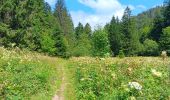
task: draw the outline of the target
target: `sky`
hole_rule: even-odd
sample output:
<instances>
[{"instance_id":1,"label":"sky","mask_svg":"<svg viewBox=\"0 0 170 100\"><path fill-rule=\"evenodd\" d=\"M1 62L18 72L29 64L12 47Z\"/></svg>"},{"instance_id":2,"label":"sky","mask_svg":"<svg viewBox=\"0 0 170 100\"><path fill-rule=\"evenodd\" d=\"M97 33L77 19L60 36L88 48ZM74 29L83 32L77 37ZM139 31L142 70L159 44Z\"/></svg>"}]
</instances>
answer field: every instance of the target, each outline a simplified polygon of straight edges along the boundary
<instances>
[{"instance_id":1,"label":"sky","mask_svg":"<svg viewBox=\"0 0 170 100\"><path fill-rule=\"evenodd\" d=\"M128 6L130 7L132 11L132 15L136 15L142 12L142 11L146 11L146 10L154 7L160 5L162 5L164 0L65 0L67 8L71 15L74 23L75 28L80 21L84 26L87 22L88 23L92 26L93 30L96 26L100 25L103 26L110 21L113 16L116 16L120 18L120 20L122 16L125 8ZM47 2L51 5L52 8L54 8L56 0L44 0Z\"/></svg>"}]
</instances>

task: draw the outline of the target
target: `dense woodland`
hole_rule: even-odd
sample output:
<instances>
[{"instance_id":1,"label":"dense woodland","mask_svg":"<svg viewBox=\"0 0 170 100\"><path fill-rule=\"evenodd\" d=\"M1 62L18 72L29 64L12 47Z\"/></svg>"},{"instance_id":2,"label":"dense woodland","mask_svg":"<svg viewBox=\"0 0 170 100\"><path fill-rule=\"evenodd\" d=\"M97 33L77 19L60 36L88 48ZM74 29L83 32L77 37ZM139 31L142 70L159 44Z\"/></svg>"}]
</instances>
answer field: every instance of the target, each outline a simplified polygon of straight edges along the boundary
<instances>
[{"instance_id":1,"label":"dense woodland","mask_svg":"<svg viewBox=\"0 0 170 100\"><path fill-rule=\"evenodd\" d=\"M158 56L160 52L164 50L170 53L170 0L165 0L163 6L156 7L137 15L138 16L133 16L130 8L128 6L125 10L122 19L120 19L115 16L113 16L112 20L103 28L99 26L96 30L92 30L90 25L88 22L85 26L80 22L77 27L74 27L72 19L70 14L67 8L64 0L57 0L57 2L54 10L51 9L50 5L42 0L0 0L0 45L9 48L14 47L18 47L22 49L26 49L43 53L46 53L53 56L67 57L74 56L102 56L100 57L109 56L146 56Z\"/></svg>"}]
</instances>

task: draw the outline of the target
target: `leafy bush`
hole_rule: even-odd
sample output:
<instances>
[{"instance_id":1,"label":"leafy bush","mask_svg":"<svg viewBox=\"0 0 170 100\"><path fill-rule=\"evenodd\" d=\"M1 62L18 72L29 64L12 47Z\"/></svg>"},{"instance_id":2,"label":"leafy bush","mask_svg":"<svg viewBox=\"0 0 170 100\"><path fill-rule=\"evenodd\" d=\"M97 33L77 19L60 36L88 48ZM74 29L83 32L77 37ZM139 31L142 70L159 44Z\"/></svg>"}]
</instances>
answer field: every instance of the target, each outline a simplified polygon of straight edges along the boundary
<instances>
[{"instance_id":1,"label":"leafy bush","mask_svg":"<svg viewBox=\"0 0 170 100\"><path fill-rule=\"evenodd\" d=\"M99 29L95 31L92 37L93 44L92 48L93 46L93 55L96 56L101 56L102 57L106 55L104 54L110 53L110 47L108 37L108 35L106 31L100 28Z\"/></svg>"},{"instance_id":2,"label":"leafy bush","mask_svg":"<svg viewBox=\"0 0 170 100\"><path fill-rule=\"evenodd\" d=\"M159 46L156 41L150 40L151 39L147 39L144 41L144 45L145 51L144 49L145 55L151 56L155 56L158 55Z\"/></svg>"},{"instance_id":3,"label":"leafy bush","mask_svg":"<svg viewBox=\"0 0 170 100\"><path fill-rule=\"evenodd\" d=\"M79 57L82 56L90 56L91 54L91 47L92 49L91 44L91 40L89 39L87 34L84 33L80 35L82 36L79 37L79 39L76 44L72 51L73 56Z\"/></svg>"},{"instance_id":4,"label":"leafy bush","mask_svg":"<svg viewBox=\"0 0 170 100\"><path fill-rule=\"evenodd\" d=\"M163 29L163 33L160 40L161 48L163 50L170 51L170 27L166 27L168 28ZM170 52L167 52L169 56Z\"/></svg>"},{"instance_id":5,"label":"leafy bush","mask_svg":"<svg viewBox=\"0 0 170 100\"><path fill-rule=\"evenodd\" d=\"M44 34L41 38L41 43L40 41L41 45L41 48L43 52L48 53L51 55L54 55L56 51L55 44L55 42L50 35L46 34Z\"/></svg>"},{"instance_id":6,"label":"leafy bush","mask_svg":"<svg viewBox=\"0 0 170 100\"><path fill-rule=\"evenodd\" d=\"M125 56L123 50L120 50L118 56L120 58L124 58Z\"/></svg>"}]
</instances>

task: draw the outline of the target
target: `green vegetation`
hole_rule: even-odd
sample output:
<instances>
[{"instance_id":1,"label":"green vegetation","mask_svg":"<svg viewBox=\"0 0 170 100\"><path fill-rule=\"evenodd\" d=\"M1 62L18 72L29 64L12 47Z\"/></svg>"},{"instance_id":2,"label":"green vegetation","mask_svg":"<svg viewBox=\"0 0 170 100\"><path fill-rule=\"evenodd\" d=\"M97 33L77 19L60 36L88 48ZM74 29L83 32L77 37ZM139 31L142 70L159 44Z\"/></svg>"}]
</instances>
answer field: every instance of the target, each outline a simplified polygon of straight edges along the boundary
<instances>
[{"instance_id":1,"label":"green vegetation","mask_svg":"<svg viewBox=\"0 0 170 100\"><path fill-rule=\"evenodd\" d=\"M126 57L133 56L158 56L161 51L168 51L168 56L170 51L169 44L170 46L169 37L170 30L169 29L170 23L169 19L170 14L169 13L170 5L169 0L165 0L164 5L153 8L141 13L136 16L132 16L132 10L128 7L125 9L123 17L121 19L115 16L113 16L112 20L107 24L106 24L104 28L100 27L96 28L93 32L89 23L84 25L80 22L77 27L74 28L73 22L70 14L67 8L64 0L57 0L54 10L52 12L50 5L42 0L34 1L36 0L26 0L22 1L14 0L2 0L0 4L0 45L7 48L12 47L17 47L39 52L54 56L65 57L67 58L73 56L118 56L120 50L124 50L123 51ZM98 39L101 38L101 40Z\"/></svg>"},{"instance_id":2,"label":"green vegetation","mask_svg":"<svg viewBox=\"0 0 170 100\"><path fill-rule=\"evenodd\" d=\"M93 34L92 42L93 44L93 55L95 56L104 57L106 55L111 55L109 54L110 52L110 47L108 37L108 35L105 30L99 29L100 30L96 30Z\"/></svg>"},{"instance_id":3,"label":"green vegetation","mask_svg":"<svg viewBox=\"0 0 170 100\"><path fill-rule=\"evenodd\" d=\"M114 58L107 58L102 60L93 58L73 58L72 60L74 63L70 66L75 66L72 69L74 73L75 86L76 90L76 95L78 100L128 100L149 99L156 99L168 100L169 98L170 91L169 84L169 78L168 65L170 60L168 58L165 63L161 58L149 58L136 57L132 58L126 58L122 59Z\"/></svg>"},{"instance_id":4,"label":"green vegetation","mask_svg":"<svg viewBox=\"0 0 170 100\"><path fill-rule=\"evenodd\" d=\"M153 57L148 58L146 57L129 57L123 58L123 53L120 49L120 58L94 58L86 57L72 58L68 60L45 56L36 53L32 53L28 51L22 51L18 49L11 50L7 50L3 48L0 48L0 56L1 54L0 63L0 75L4 77L0 77L0 99L28 99L45 100L49 100L56 95L58 88L64 88L63 94L65 99L73 100L78 99L100 100L125 99L143 99L147 97L149 99L159 99L168 100L170 92L169 83L169 69L170 58L165 58L165 59ZM64 83L64 86L60 85Z\"/></svg>"},{"instance_id":5,"label":"green vegetation","mask_svg":"<svg viewBox=\"0 0 170 100\"><path fill-rule=\"evenodd\" d=\"M103 27L100 26L93 30L88 22L85 26L81 22L74 28L73 22L64 0L57 0L55 8L52 10L49 4L41 0L1 0L0 3L0 78L0 99L5 100L26 100L49 100L53 97L63 97L67 100L73 100L77 99L84 100L137 100L145 99L154 100L170 100L169 75L168 65L170 61L168 57L170 54L170 0L165 0L164 5L150 9L135 16L131 15L131 9L127 6L121 19L115 16L113 16L111 21ZM155 57L136 57L139 56L159 56L162 51L162 59ZM66 60L61 58L71 58Z\"/></svg>"},{"instance_id":6,"label":"green vegetation","mask_svg":"<svg viewBox=\"0 0 170 100\"><path fill-rule=\"evenodd\" d=\"M17 99L15 100L22 99L32 99L36 98L38 99L43 98L50 99L56 91L60 84L60 74L62 74L58 72L57 66L59 66L54 63L58 60L52 58L48 59L48 57L43 56L33 53L31 53L27 51L22 51L18 49L11 50L7 50L3 48L0 48L0 95L0 99L5 99L10 100Z\"/></svg>"}]
</instances>

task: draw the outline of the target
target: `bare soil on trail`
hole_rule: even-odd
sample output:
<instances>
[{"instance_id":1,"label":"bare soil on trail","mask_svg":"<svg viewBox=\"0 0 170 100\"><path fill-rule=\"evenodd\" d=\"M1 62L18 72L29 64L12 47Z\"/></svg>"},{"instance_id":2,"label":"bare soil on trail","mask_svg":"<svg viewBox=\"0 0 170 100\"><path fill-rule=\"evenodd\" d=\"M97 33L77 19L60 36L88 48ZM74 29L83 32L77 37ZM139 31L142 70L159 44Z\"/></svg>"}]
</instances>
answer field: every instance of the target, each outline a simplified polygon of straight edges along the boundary
<instances>
[{"instance_id":1,"label":"bare soil on trail","mask_svg":"<svg viewBox=\"0 0 170 100\"><path fill-rule=\"evenodd\" d=\"M65 100L64 97L64 93L66 86L66 79L65 75L64 66L62 66L64 65L60 66L59 71L63 72L62 73L61 84L59 89L56 94L56 95L53 96L52 100Z\"/></svg>"}]
</instances>

